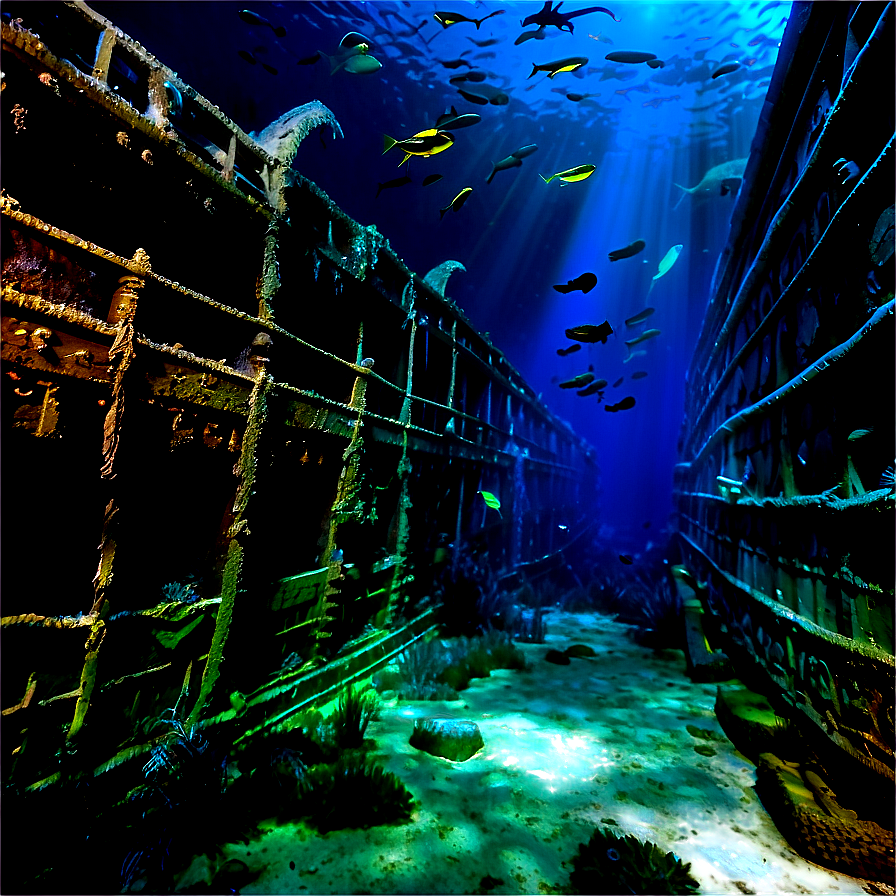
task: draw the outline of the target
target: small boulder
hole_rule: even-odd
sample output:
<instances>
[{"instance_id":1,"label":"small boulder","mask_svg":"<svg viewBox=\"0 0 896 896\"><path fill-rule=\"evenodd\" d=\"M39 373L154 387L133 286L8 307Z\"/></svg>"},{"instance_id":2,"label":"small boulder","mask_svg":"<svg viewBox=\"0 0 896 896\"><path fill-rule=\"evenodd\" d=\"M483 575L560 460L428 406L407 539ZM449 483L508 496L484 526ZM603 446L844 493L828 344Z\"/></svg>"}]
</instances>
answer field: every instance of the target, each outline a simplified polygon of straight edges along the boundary
<instances>
[{"instance_id":1,"label":"small boulder","mask_svg":"<svg viewBox=\"0 0 896 896\"><path fill-rule=\"evenodd\" d=\"M415 720L414 730L410 738L410 745L425 752L453 761L466 761L485 745L478 725L474 721L443 718L424 718Z\"/></svg>"},{"instance_id":2,"label":"small boulder","mask_svg":"<svg viewBox=\"0 0 896 896\"><path fill-rule=\"evenodd\" d=\"M572 657L594 657L598 655L596 653L592 648L587 645L581 644L574 644L565 649L565 655Z\"/></svg>"},{"instance_id":3,"label":"small boulder","mask_svg":"<svg viewBox=\"0 0 896 896\"><path fill-rule=\"evenodd\" d=\"M571 661L568 655L556 650L550 649L545 656L546 661L559 665L569 665Z\"/></svg>"}]
</instances>

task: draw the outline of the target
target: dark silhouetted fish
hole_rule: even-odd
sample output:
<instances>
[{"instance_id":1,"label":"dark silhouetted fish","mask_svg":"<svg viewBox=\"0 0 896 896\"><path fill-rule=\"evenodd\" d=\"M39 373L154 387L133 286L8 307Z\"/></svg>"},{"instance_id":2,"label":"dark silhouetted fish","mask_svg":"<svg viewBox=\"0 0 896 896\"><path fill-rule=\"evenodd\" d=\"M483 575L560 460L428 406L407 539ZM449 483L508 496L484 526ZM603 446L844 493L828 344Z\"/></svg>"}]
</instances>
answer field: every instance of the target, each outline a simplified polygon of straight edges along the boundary
<instances>
[{"instance_id":1,"label":"dark silhouetted fish","mask_svg":"<svg viewBox=\"0 0 896 896\"><path fill-rule=\"evenodd\" d=\"M557 354L561 356L565 356L578 351L582 348L581 344L576 343L565 348L557 349Z\"/></svg>"},{"instance_id":2,"label":"dark silhouetted fish","mask_svg":"<svg viewBox=\"0 0 896 896\"><path fill-rule=\"evenodd\" d=\"M633 564L633 558L629 555L619 554L619 558L622 563L626 565L630 565ZM610 410L609 405L605 410Z\"/></svg>"},{"instance_id":3,"label":"dark silhouetted fish","mask_svg":"<svg viewBox=\"0 0 896 896\"><path fill-rule=\"evenodd\" d=\"M273 75L278 75L278 70L274 67L266 63L261 63L262 67L268 72Z\"/></svg>"},{"instance_id":4,"label":"dark silhouetted fish","mask_svg":"<svg viewBox=\"0 0 896 896\"><path fill-rule=\"evenodd\" d=\"M596 275L590 272L586 272L575 279L570 281L565 285L554 285L553 287L556 291L566 294L576 290L580 290L584 293L588 293L596 286L598 281Z\"/></svg>"},{"instance_id":5,"label":"dark silhouetted fish","mask_svg":"<svg viewBox=\"0 0 896 896\"><path fill-rule=\"evenodd\" d=\"M564 381L559 383L559 387L565 389L570 389L572 388L579 389L591 383L595 378L593 373L588 372L579 375L570 380Z\"/></svg>"},{"instance_id":6,"label":"dark silhouetted fish","mask_svg":"<svg viewBox=\"0 0 896 896\"><path fill-rule=\"evenodd\" d=\"M656 54L638 51L613 51L605 56L605 59L611 62L618 63L636 64L646 62L657 59Z\"/></svg>"},{"instance_id":7,"label":"dark silhouetted fish","mask_svg":"<svg viewBox=\"0 0 896 896\"><path fill-rule=\"evenodd\" d=\"M468 127L481 122L481 116L477 114L471 113L459 114L452 105L450 112L443 113L436 121L436 127L445 130L449 129L453 130L459 128Z\"/></svg>"},{"instance_id":8,"label":"dark silhouetted fish","mask_svg":"<svg viewBox=\"0 0 896 896\"><path fill-rule=\"evenodd\" d=\"M649 306L648 308L625 320L625 325L628 327L634 326L642 322L650 317L654 313L655 309Z\"/></svg>"},{"instance_id":9,"label":"dark silhouetted fish","mask_svg":"<svg viewBox=\"0 0 896 896\"><path fill-rule=\"evenodd\" d=\"M644 378L648 376L648 372L640 370L632 373L629 377L633 380L638 380Z\"/></svg>"},{"instance_id":10,"label":"dark silhouetted fish","mask_svg":"<svg viewBox=\"0 0 896 896\"><path fill-rule=\"evenodd\" d=\"M411 178L406 175L402 177L390 180L384 183L378 183L378 188L375 199L377 198L382 190L399 187L412 182Z\"/></svg>"},{"instance_id":11,"label":"dark silhouetted fish","mask_svg":"<svg viewBox=\"0 0 896 896\"><path fill-rule=\"evenodd\" d=\"M626 340L625 344L629 352L629 359L631 356L631 348L636 345L660 335L661 331L658 329L655 328L647 330L630 340Z\"/></svg>"},{"instance_id":12,"label":"dark silhouetted fish","mask_svg":"<svg viewBox=\"0 0 896 896\"><path fill-rule=\"evenodd\" d=\"M635 398L631 396L627 396L615 405L605 405L605 410L609 412L616 412L633 408L636 405Z\"/></svg>"},{"instance_id":13,"label":"dark silhouetted fish","mask_svg":"<svg viewBox=\"0 0 896 896\"><path fill-rule=\"evenodd\" d=\"M649 68L656 69L665 67L665 62L659 59L652 59L646 61Z\"/></svg>"},{"instance_id":14,"label":"dark silhouetted fish","mask_svg":"<svg viewBox=\"0 0 896 896\"><path fill-rule=\"evenodd\" d=\"M591 343L599 342L606 344L607 337L615 332L614 331L607 320L599 325L593 325L587 324L564 330L566 337L580 342Z\"/></svg>"},{"instance_id":15,"label":"dark silhouetted fish","mask_svg":"<svg viewBox=\"0 0 896 896\"><path fill-rule=\"evenodd\" d=\"M536 144L529 144L514 151L511 155L519 159L522 159L536 152L538 148Z\"/></svg>"},{"instance_id":16,"label":"dark silhouetted fish","mask_svg":"<svg viewBox=\"0 0 896 896\"><path fill-rule=\"evenodd\" d=\"M463 98L475 104L481 105L485 105L489 103L488 98L479 95L473 94L465 90L459 89L458 92Z\"/></svg>"},{"instance_id":17,"label":"dark silhouetted fish","mask_svg":"<svg viewBox=\"0 0 896 896\"><path fill-rule=\"evenodd\" d=\"M255 58L250 52L243 50L239 50L238 55L248 63L253 65L257 64L257 60Z\"/></svg>"},{"instance_id":18,"label":"dark silhouetted fish","mask_svg":"<svg viewBox=\"0 0 896 896\"><path fill-rule=\"evenodd\" d=\"M646 246L646 241L639 239L634 241L627 246L617 250L613 250L608 253L609 260L612 262L622 259L631 257L643 251Z\"/></svg>"},{"instance_id":19,"label":"dark silhouetted fish","mask_svg":"<svg viewBox=\"0 0 896 896\"><path fill-rule=\"evenodd\" d=\"M556 27L560 30L568 30L571 35L574 31L574 27L570 20L575 17L596 12L602 12L612 17L615 21L619 22L613 12L604 7L596 6L565 13L558 12L563 0L553 7L551 0L546 0L542 9L538 12L527 16L521 23L522 28L534 24L544 27L551 25Z\"/></svg>"},{"instance_id":20,"label":"dark silhouetted fish","mask_svg":"<svg viewBox=\"0 0 896 896\"><path fill-rule=\"evenodd\" d=\"M513 155L511 155L493 164L492 170L487 179L487 183L491 183L492 179L498 171L508 170L515 167L521 167L522 163L521 159Z\"/></svg>"},{"instance_id":21,"label":"dark silhouetted fish","mask_svg":"<svg viewBox=\"0 0 896 896\"><path fill-rule=\"evenodd\" d=\"M619 378L614 382L613 386L614 388L618 388L624 381L625 377L624 376Z\"/></svg>"},{"instance_id":22,"label":"dark silhouetted fish","mask_svg":"<svg viewBox=\"0 0 896 896\"><path fill-rule=\"evenodd\" d=\"M422 182L422 186L428 186L432 184L437 182L442 179L443 175L439 174L431 174L426 177Z\"/></svg>"},{"instance_id":23,"label":"dark silhouetted fish","mask_svg":"<svg viewBox=\"0 0 896 896\"><path fill-rule=\"evenodd\" d=\"M285 27L273 25L270 21L262 16L247 9L243 9L238 12L239 17L245 22L251 25L270 27L277 37L284 37L286 33Z\"/></svg>"},{"instance_id":24,"label":"dark silhouetted fish","mask_svg":"<svg viewBox=\"0 0 896 896\"><path fill-rule=\"evenodd\" d=\"M318 52L310 56L302 58L297 61L297 65L308 65L313 64L319 61L322 55Z\"/></svg>"},{"instance_id":25,"label":"dark silhouetted fish","mask_svg":"<svg viewBox=\"0 0 896 896\"><path fill-rule=\"evenodd\" d=\"M598 379L591 383L584 389L577 392L577 395L583 397L589 396L602 391L607 385L607 381L603 379Z\"/></svg>"},{"instance_id":26,"label":"dark silhouetted fish","mask_svg":"<svg viewBox=\"0 0 896 896\"><path fill-rule=\"evenodd\" d=\"M721 66L714 71L711 76L714 79L720 76L735 72L741 68L740 62L730 62Z\"/></svg>"}]
</instances>

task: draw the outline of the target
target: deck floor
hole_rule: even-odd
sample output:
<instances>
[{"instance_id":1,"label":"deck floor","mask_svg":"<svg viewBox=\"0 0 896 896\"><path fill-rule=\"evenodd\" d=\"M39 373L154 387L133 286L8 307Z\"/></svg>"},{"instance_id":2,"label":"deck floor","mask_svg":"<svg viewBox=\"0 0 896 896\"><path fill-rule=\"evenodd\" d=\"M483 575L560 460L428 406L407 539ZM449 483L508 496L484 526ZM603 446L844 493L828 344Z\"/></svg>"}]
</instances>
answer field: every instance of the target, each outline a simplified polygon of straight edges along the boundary
<instances>
[{"instance_id":1,"label":"deck floor","mask_svg":"<svg viewBox=\"0 0 896 896\"><path fill-rule=\"evenodd\" d=\"M627 626L601 615L556 612L549 615L547 645L520 645L533 668L525 673L500 670L487 679L475 679L457 702L385 702L380 720L367 730L387 768L399 775L419 802L409 824L318 835L300 823L269 828L259 842L225 847L225 854L264 871L243 893L312 894L384 893L389 894L551 893L567 885L571 858L601 820L613 819L619 831L650 839L689 863L706 894L863 894L862 882L818 867L795 854L781 837L753 791L754 767L725 737L714 716L715 686L690 682L682 651L651 652L626 637ZM465 763L453 763L424 754L407 744L415 717L440 715L472 719L480 725L486 747ZM544 661L546 649L575 643L589 644L599 655L559 666ZM199 859L182 883L205 875ZM710 739L689 734L687 725L714 733Z\"/></svg>"}]
</instances>

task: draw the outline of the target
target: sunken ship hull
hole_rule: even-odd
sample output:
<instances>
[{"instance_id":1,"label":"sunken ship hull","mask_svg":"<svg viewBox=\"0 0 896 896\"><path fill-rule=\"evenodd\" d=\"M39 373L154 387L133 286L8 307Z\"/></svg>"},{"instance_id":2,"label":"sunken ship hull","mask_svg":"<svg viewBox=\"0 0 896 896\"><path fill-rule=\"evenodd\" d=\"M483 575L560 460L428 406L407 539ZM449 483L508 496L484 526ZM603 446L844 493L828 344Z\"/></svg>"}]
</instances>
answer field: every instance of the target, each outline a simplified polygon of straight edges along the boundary
<instances>
[{"instance_id":1,"label":"sunken ship hull","mask_svg":"<svg viewBox=\"0 0 896 896\"><path fill-rule=\"evenodd\" d=\"M823 760L833 790L862 810L883 793L891 830L894 732L894 506L893 379L894 313L893 3L802 4L794 3L732 221L728 244L717 265L703 330L689 368L686 407L675 490L678 542L695 594L690 594L709 642L729 655L739 675L783 706ZM806 857L862 877L893 879L892 833L862 828L852 813L817 792L811 809L793 802L795 774L770 760L758 770L779 785L769 807L778 825ZM812 777L798 783L808 794ZM874 96L862 85L880 85Z\"/></svg>"},{"instance_id":2,"label":"sunken ship hull","mask_svg":"<svg viewBox=\"0 0 896 896\"><path fill-rule=\"evenodd\" d=\"M114 25L78 2L60 4L45 34L3 23L4 76L3 309L4 543L2 718L5 780L26 789L57 780L63 760L97 773L145 758L159 739L147 735L153 721L170 708L191 725L233 726L235 740L272 730L309 704L329 700L345 682L366 677L436 625L438 584L462 563L477 563L498 578L549 571L585 540L596 513L598 474L594 452L543 405L509 362L443 293L453 261L420 278L402 262L379 231L351 220L318 188L264 148Z\"/></svg>"}]
</instances>

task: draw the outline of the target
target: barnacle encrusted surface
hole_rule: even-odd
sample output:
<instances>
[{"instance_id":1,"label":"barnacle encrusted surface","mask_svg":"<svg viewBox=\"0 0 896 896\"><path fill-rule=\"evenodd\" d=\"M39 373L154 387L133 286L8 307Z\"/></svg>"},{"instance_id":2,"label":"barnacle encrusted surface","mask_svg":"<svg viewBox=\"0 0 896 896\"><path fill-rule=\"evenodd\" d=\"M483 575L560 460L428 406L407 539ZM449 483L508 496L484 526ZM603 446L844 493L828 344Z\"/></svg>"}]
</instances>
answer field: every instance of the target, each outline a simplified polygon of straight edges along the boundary
<instances>
[{"instance_id":1,"label":"barnacle encrusted surface","mask_svg":"<svg viewBox=\"0 0 896 896\"><path fill-rule=\"evenodd\" d=\"M430 270L424 278L424 282L434 290L439 295L444 298L448 279L455 270L467 271L463 264L457 261L447 260L440 265Z\"/></svg>"},{"instance_id":2,"label":"barnacle encrusted surface","mask_svg":"<svg viewBox=\"0 0 896 896\"><path fill-rule=\"evenodd\" d=\"M290 166L303 139L315 128L326 125L332 128L333 137L344 135L337 119L329 108L316 99L287 112L262 130L255 139L263 149L286 166Z\"/></svg>"}]
</instances>

